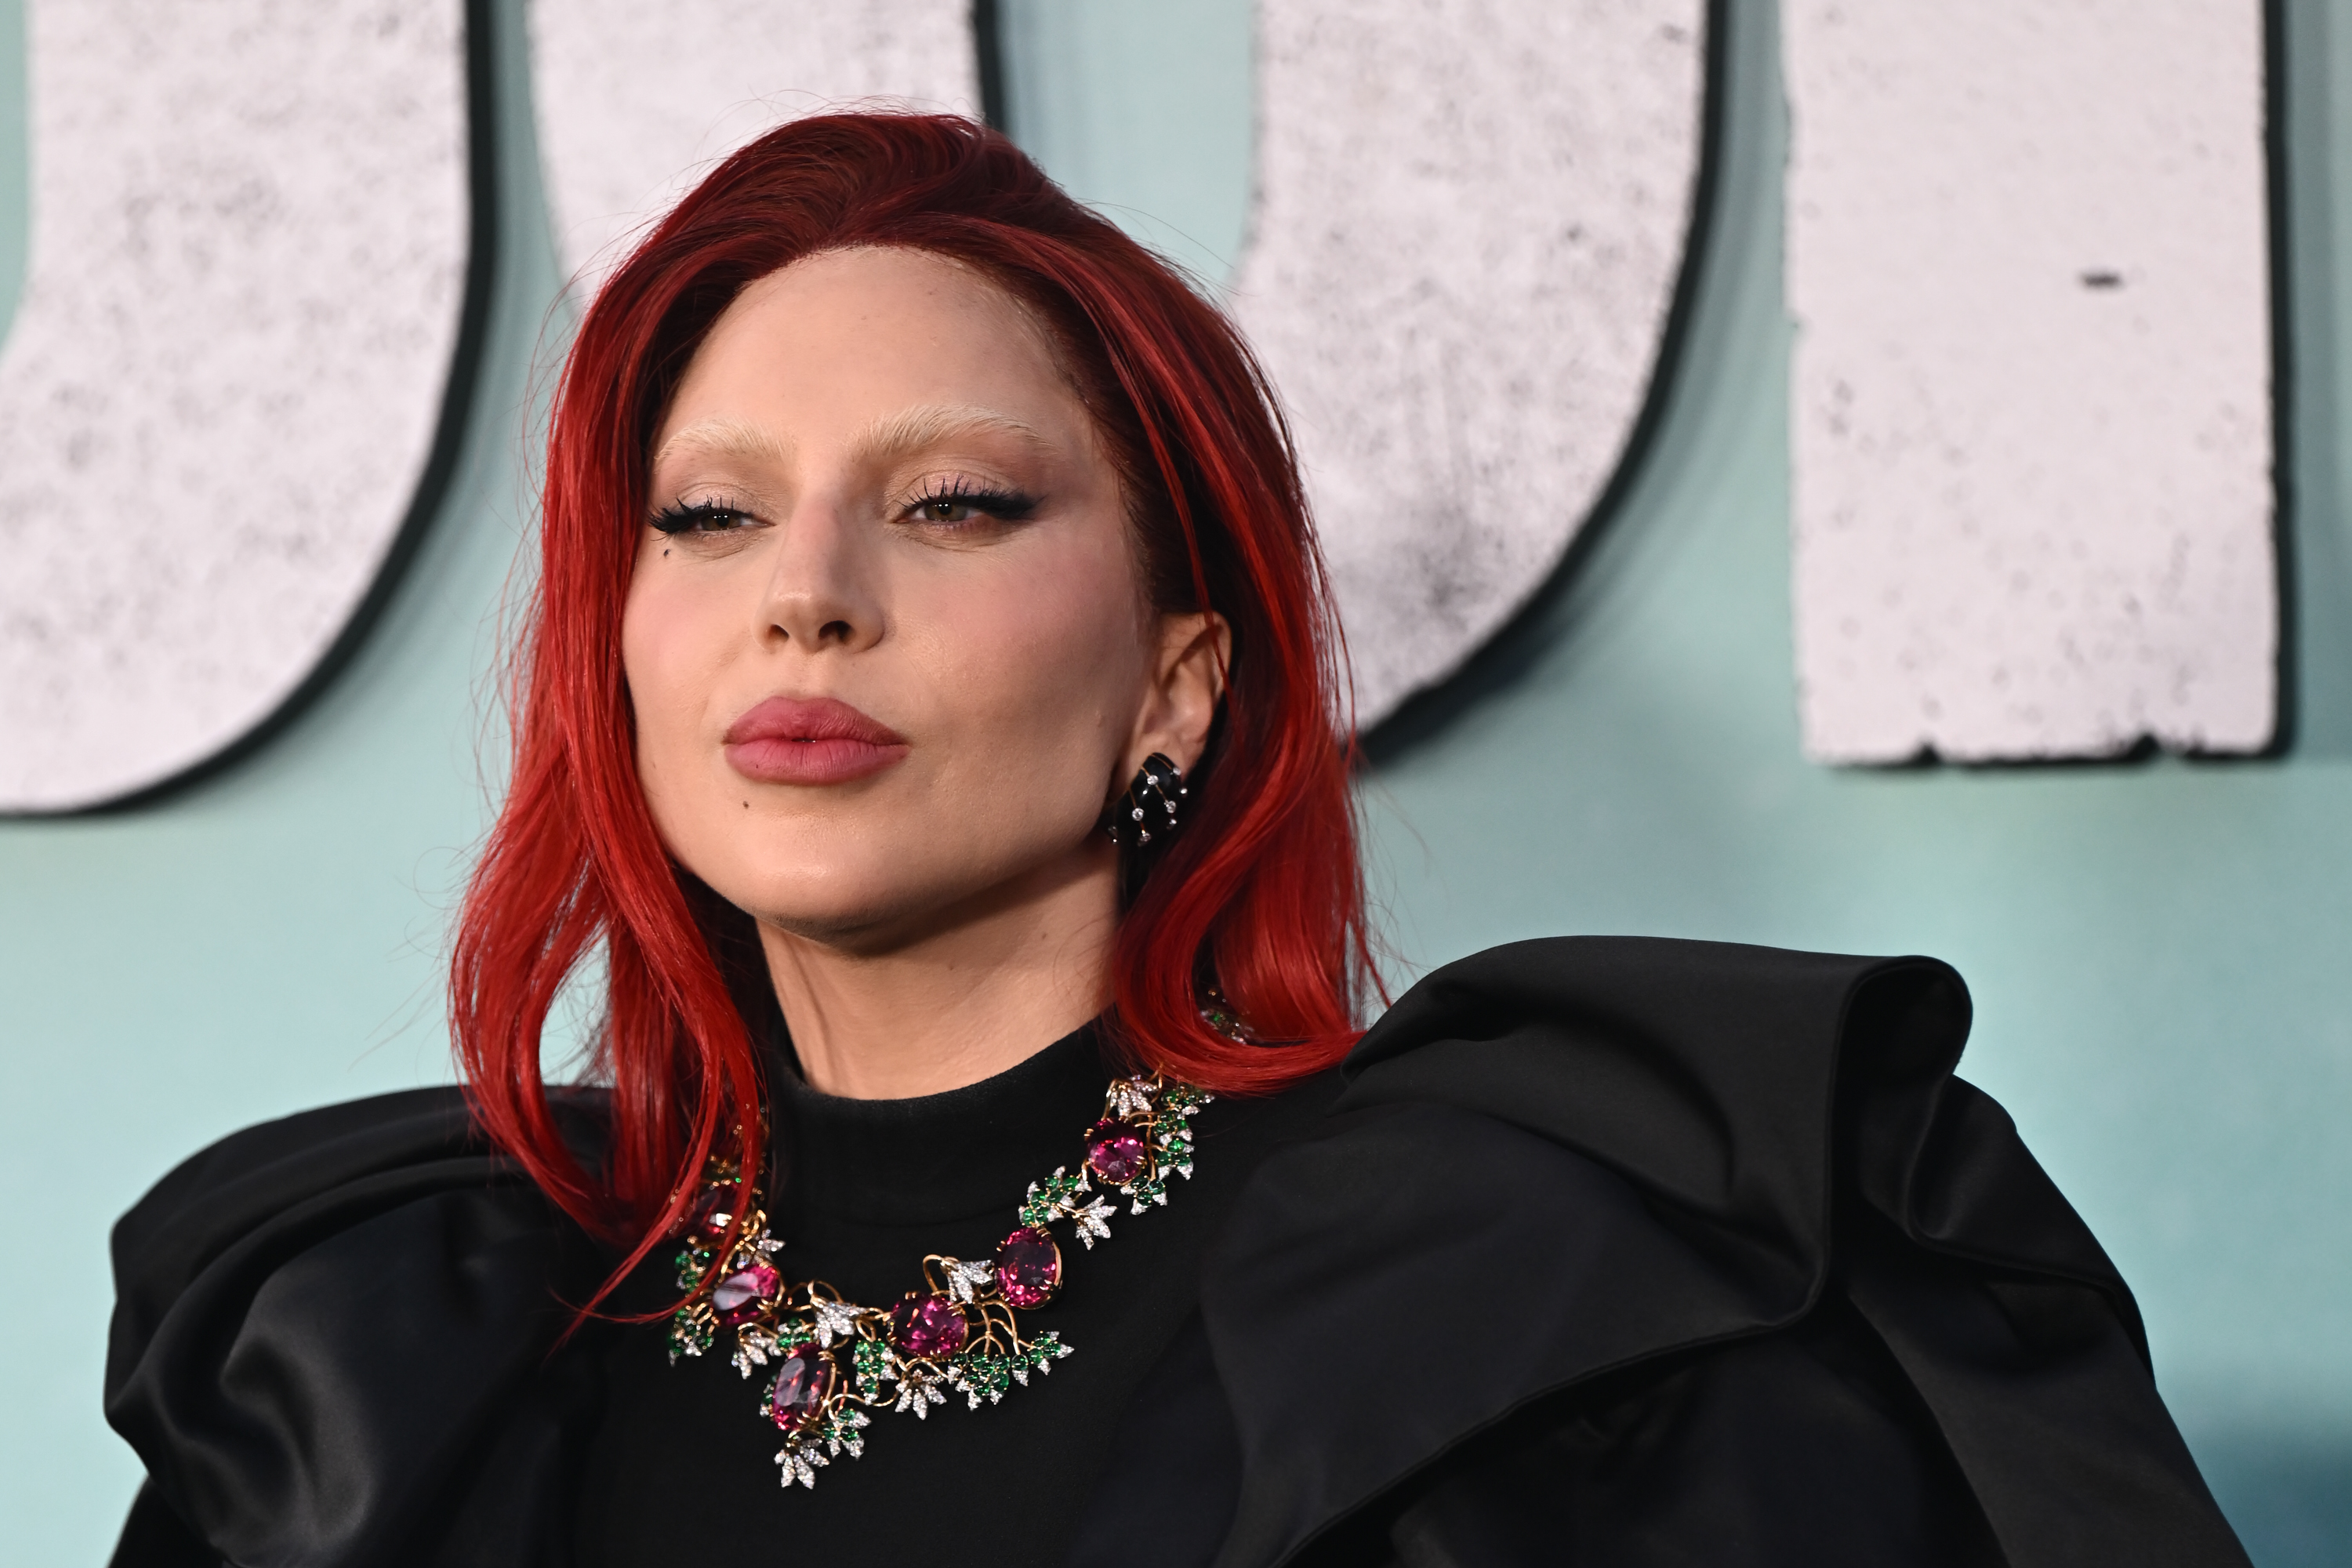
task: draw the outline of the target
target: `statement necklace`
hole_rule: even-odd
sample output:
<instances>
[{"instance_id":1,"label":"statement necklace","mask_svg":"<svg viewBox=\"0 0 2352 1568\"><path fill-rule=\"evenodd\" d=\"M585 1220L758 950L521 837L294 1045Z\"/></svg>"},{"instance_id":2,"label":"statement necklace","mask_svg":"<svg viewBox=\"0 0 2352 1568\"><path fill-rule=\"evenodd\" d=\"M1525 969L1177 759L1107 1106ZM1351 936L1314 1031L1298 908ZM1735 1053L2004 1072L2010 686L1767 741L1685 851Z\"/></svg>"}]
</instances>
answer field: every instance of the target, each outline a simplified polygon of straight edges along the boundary
<instances>
[{"instance_id":1,"label":"statement necklace","mask_svg":"<svg viewBox=\"0 0 2352 1568\"><path fill-rule=\"evenodd\" d=\"M816 1469L843 1453L860 1458L870 1408L884 1406L921 1418L956 1391L976 1410L1073 1352L1054 1331L1021 1337L1016 1312L1045 1306L1062 1284L1062 1257L1050 1226L1068 1221L1086 1248L1107 1237L1117 1205L1097 1194L1094 1183L1131 1200L1132 1215L1167 1201L1167 1179L1193 1173L1191 1118L1213 1096L1154 1075L1112 1081L1101 1117L1086 1133L1084 1160L1075 1174L1063 1166L1029 1186L1014 1228L986 1262L930 1254L922 1261L924 1286L887 1310L851 1303L821 1280L789 1287L771 1258L782 1247L756 1209L728 1242L740 1172L714 1160L681 1233L686 1243L676 1258L678 1289L691 1292L671 1319L669 1359L704 1354L724 1325L735 1333L732 1364L748 1380L754 1366L772 1368L759 1411L785 1435L775 1458L782 1484L814 1488Z\"/></svg>"}]
</instances>

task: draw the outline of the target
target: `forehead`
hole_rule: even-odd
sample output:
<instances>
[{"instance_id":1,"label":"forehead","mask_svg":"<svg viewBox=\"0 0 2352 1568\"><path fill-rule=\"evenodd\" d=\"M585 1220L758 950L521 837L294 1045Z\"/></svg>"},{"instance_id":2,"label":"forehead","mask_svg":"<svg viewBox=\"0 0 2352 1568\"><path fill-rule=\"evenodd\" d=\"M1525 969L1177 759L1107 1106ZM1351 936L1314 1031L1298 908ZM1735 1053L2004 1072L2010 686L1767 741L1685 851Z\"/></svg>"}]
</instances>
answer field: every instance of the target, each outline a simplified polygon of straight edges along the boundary
<instances>
[{"instance_id":1,"label":"forehead","mask_svg":"<svg viewBox=\"0 0 2352 1568\"><path fill-rule=\"evenodd\" d=\"M684 375L655 443L662 450L686 426L725 426L731 446L756 445L777 422L824 425L850 416L864 424L905 410L951 408L994 412L1042 439L1066 438L1085 413L1046 333L1027 308L980 271L928 252L879 247L824 253L794 263L748 286L712 325Z\"/></svg>"}]
</instances>

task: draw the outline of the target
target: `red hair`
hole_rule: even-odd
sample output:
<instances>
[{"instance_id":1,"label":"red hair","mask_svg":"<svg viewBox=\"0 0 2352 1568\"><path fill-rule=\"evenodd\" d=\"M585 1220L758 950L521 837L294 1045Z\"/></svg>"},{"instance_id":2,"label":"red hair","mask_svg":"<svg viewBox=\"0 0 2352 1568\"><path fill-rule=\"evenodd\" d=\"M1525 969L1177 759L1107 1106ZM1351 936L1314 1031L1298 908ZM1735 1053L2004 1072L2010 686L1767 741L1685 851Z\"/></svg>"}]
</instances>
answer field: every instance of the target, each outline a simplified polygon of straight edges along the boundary
<instances>
[{"instance_id":1,"label":"red hair","mask_svg":"<svg viewBox=\"0 0 2352 1568\"><path fill-rule=\"evenodd\" d=\"M620 658L622 611L647 501L648 440L698 343L745 285L814 253L869 245L919 248L974 268L1029 307L1048 330L1124 476L1145 582L1163 611L1214 610L1233 629L1228 692L1193 784L1183 830L1132 892L1115 942L1105 1040L1126 1062L1227 1095L1270 1091L1333 1064L1354 1042L1353 1002L1370 972L1351 802L1336 626L1288 437L1263 374L1234 328L1167 263L1070 198L1002 135L955 117L855 113L803 119L772 132L728 158L621 262L587 310L557 390L546 458L541 576L515 675L512 785L466 897L451 963L452 1034L478 1122L564 1210L595 1232L635 1245L616 1280L675 1225L714 1151L757 1176L762 1069L747 1019L774 1006L751 923L670 859L637 783L631 706ZM602 1161L585 1162L562 1141L541 1073L541 1031L566 978L601 947L606 1009L593 1068L612 1084L610 1144ZM1213 984L1262 1043L1240 1043L1202 1023L1200 1001Z\"/></svg>"}]
</instances>

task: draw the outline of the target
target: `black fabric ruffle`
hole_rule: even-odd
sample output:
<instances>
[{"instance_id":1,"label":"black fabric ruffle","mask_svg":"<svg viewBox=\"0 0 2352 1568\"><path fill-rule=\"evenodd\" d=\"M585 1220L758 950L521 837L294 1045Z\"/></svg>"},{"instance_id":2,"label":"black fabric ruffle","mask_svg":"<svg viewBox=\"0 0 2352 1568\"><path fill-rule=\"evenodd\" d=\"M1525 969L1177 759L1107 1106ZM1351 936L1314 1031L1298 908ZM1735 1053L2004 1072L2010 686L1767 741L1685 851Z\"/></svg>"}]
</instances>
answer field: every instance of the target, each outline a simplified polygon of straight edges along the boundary
<instances>
[{"instance_id":1,"label":"black fabric ruffle","mask_svg":"<svg viewBox=\"0 0 2352 1568\"><path fill-rule=\"evenodd\" d=\"M106 1416L145 1461L150 1474L115 1559L124 1566L226 1561L246 1568L366 1568L377 1564L517 1564L561 1561L569 1435L581 1398L576 1359L547 1354L601 1271L593 1249L513 1168L474 1138L460 1094L424 1089L302 1114L239 1132L176 1168L118 1224L112 1240L118 1290L106 1372ZM558 1110L585 1146L596 1141L602 1101L573 1094Z\"/></svg>"},{"instance_id":2,"label":"black fabric ruffle","mask_svg":"<svg viewBox=\"0 0 2352 1568\"><path fill-rule=\"evenodd\" d=\"M1931 1484L1949 1456L1956 1518L1981 1518L2008 1563L2242 1564L2244 1561L2155 1392L2137 1310L2112 1265L1990 1100L1950 1074L1969 1029L1969 997L1957 973L1935 960L1848 958L1718 944L1631 939L1559 939L1500 947L1432 973L1370 1031L1343 1070L1350 1084L1318 1132L1268 1158L1242 1198L1202 1282L1203 1324L1222 1412L1195 1386L1133 1425L1165 1435L1109 1486L1118 1514L1153 1507L1148 1472L1175 1446L1232 1454L1230 1521L1216 1563L1255 1568L1384 1518L1391 1549L1430 1562L1800 1562L1775 1543L1812 1538L1814 1560L1868 1562L1895 1536L1775 1533L1738 1500L1772 1468L1819 1479L1853 1473L1859 1456L1919 1441L1912 1484ZM1696 1377L1720 1407L1691 1416L1713 1435L1701 1463L1687 1424L1652 1423L1649 1475L1641 1443L1576 1447L1601 1412L1654 1405ZM1591 1508L1551 1520L1540 1557L1477 1543L1496 1520L1581 1489ZM1607 1516L1636 1500L1663 1517L1731 1521L1717 1537L1672 1536L1653 1554ZM1822 1346L1813 1372L1760 1371L1782 1348L1754 1342L1803 1333ZM1475 1453L1486 1501L1461 1508L1465 1471L1443 1474L1448 1457ZM1580 1531L1611 1553L1555 1555ZM1478 1443L1527 1411L1514 1446ZM1523 1476L1517 1506L1496 1491L1503 1472ZM1780 1510L1793 1518L1822 1504L1791 1492ZM1808 1401L1844 1412L1809 1426ZM1528 1465L1549 1444L1558 1463Z\"/></svg>"}]
</instances>

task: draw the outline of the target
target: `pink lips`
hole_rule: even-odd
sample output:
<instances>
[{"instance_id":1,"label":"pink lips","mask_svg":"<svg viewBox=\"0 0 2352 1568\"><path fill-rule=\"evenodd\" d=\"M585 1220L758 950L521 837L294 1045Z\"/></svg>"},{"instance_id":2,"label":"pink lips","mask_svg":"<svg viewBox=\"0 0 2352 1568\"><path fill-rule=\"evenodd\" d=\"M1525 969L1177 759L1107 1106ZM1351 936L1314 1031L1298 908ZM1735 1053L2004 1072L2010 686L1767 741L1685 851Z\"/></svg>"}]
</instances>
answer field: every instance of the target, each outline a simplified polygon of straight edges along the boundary
<instances>
[{"instance_id":1,"label":"pink lips","mask_svg":"<svg viewBox=\"0 0 2352 1568\"><path fill-rule=\"evenodd\" d=\"M778 697L763 700L737 720L725 733L726 757L735 771L757 782L817 785L841 784L867 776L902 759L910 749L901 737L848 704L830 699L795 699Z\"/></svg>"}]
</instances>

